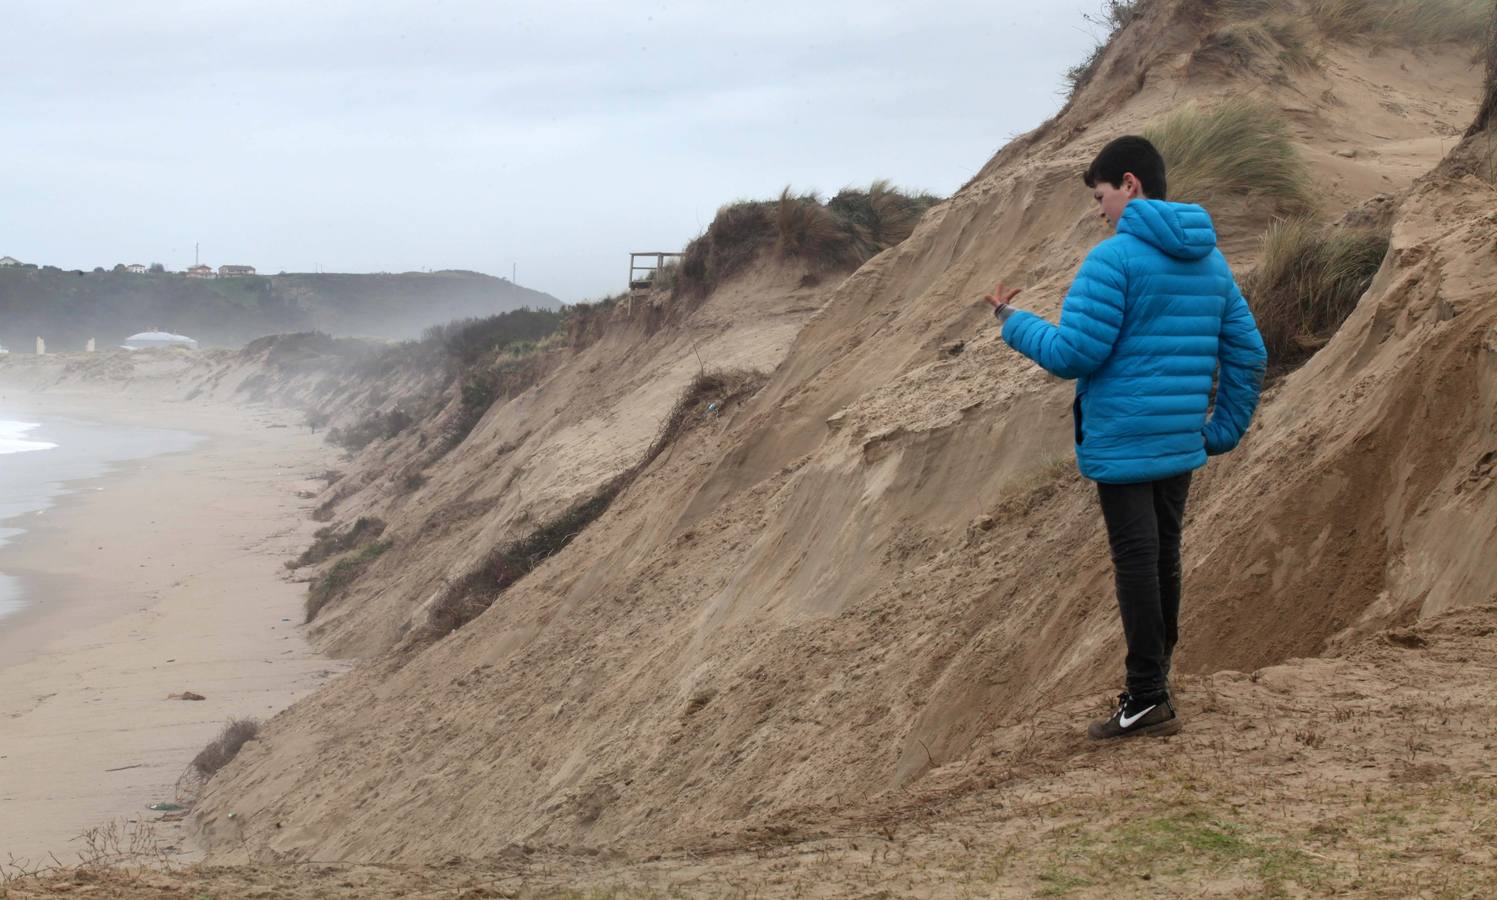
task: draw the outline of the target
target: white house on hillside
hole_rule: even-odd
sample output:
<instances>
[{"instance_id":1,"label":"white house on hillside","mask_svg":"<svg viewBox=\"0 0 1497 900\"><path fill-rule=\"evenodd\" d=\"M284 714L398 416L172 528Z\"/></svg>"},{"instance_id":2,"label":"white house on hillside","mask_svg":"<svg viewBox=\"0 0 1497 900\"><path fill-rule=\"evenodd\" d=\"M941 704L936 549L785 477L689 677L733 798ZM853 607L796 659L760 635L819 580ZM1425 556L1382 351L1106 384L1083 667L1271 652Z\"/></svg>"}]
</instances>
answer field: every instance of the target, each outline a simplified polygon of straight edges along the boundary
<instances>
[{"instance_id":1,"label":"white house on hillside","mask_svg":"<svg viewBox=\"0 0 1497 900\"><path fill-rule=\"evenodd\" d=\"M0 267L5 267L22 265L21 261L9 256L0 257Z\"/></svg>"},{"instance_id":2,"label":"white house on hillside","mask_svg":"<svg viewBox=\"0 0 1497 900\"><path fill-rule=\"evenodd\" d=\"M125 267L127 272L133 274L144 274L147 270L143 264L136 263L132 264L129 264Z\"/></svg>"}]
</instances>

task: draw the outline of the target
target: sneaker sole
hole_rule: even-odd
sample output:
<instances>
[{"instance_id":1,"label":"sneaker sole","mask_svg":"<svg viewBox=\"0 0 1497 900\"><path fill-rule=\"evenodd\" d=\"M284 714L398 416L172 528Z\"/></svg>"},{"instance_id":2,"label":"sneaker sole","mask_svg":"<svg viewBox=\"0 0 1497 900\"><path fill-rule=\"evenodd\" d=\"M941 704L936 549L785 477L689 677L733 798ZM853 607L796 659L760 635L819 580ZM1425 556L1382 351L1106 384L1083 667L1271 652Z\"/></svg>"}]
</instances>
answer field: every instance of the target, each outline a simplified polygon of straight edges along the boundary
<instances>
[{"instance_id":1,"label":"sneaker sole","mask_svg":"<svg viewBox=\"0 0 1497 900\"><path fill-rule=\"evenodd\" d=\"M1183 723L1179 716L1161 723L1132 730L1108 737L1095 737L1088 734L1089 739L1096 741L1110 741L1139 736L1152 736L1159 737L1172 735L1177 733L1182 729Z\"/></svg>"}]
</instances>

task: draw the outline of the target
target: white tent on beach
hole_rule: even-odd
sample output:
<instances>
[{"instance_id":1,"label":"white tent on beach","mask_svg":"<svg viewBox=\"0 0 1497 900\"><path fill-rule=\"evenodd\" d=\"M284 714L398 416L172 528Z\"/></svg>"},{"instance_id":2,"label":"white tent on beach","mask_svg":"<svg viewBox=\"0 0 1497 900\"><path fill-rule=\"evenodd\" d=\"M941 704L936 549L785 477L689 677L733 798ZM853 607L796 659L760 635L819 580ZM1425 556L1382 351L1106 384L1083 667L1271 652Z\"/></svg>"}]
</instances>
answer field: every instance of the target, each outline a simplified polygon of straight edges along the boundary
<instances>
[{"instance_id":1,"label":"white tent on beach","mask_svg":"<svg viewBox=\"0 0 1497 900\"><path fill-rule=\"evenodd\" d=\"M123 348L133 350L164 347L181 347L189 349L197 349L199 343L191 337L159 331L149 331L132 335L125 340Z\"/></svg>"}]
</instances>

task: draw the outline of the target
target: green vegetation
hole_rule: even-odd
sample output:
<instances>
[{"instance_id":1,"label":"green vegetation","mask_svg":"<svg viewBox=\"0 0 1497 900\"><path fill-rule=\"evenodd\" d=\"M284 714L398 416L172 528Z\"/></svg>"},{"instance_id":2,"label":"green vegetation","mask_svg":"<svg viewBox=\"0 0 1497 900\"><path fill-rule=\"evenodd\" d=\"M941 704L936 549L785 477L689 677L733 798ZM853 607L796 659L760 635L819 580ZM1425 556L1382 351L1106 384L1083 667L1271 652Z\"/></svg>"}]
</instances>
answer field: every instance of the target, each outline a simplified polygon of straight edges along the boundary
<instances>
[{"instance_id":1,"label":"green vegetation","mask_svg":"<svg viewBox=\"0 0 1497 900\"><path fill-rule=\"evenodd\" d=\"M1363 229L1325 229L1308 219L1298 218L1275 222L1263 236L1260 265L1244 279L1243 287L1268 349L1270 364L1276 371L1302 363L1337 330L1365 292L1388 250L1389 237L1386 233Z\"/></svg>"},{"instance_id":2,"label":"green vegetation","mask_svg":"<svg viewBox=\"0 0 1497 900\"><path fill-rule=\"evenodd\" d=\"M339 554L344 553L380 536L386 527L386 523L375 517L360 517L349 528L340 530L333 526L322 527L314 535L314 543L297 558L285 564L289 570L318 563Z\"/></svg>"},{"instance_id":3,"label":"green vegetation","mask_svg":"<svg viewBox=\"0 0 1497 900\"><path fill-rule=\"evenodd\" d=\"M430 323L522 307L555 310L561 305L549 295L512 285L506 280L471 272L380 274L303 274L204 279L163 272L145 273L65 271L54 267L20 266L0 268L0 341L15 346L41 334L55 350L81 350L86 339L96 338L101 349L117 345L131 334L156 327L194 337L204 346L238 347L263 335L319 331L393 338L414 336Z\"/></svg>"},{"instance_id":4,"label":"green vegetation","mask_svg":"<svg viewBox=\"0 0 1497 900\"><path fill-rule=\"evenodd\" d=\"M210 778L231 761L245 744L257 736L260 725L257 719L250 718L242 718L229 721L216 738L195 756L190 766L204 778Z\"/></svg>"},{"instance_id":5,"label":"green vegetation","mask_svg":"<svg viewBox=\"0 0 1497 900\"><path fill-rule=\"evenodd\" d=\"M1228 197L1257 197L1271 204L1279 212L1296 213L1308 210L1312 205L1308 176L1283 119L1275 110L1250 99L1231 99L1209 108L1190 105L1149 126L1143 133L1160 151L1167 165L1169 198L1175 201L1205 203Z\"/></svg>"},{"instance_id":6,"label":"green vegetation","mask_svg":"<svg viewBox=\"0 0 1497 900\"><path fill-rule=\"evenodd\" d=\"M764 382L762 374L743 370L718 370L699 374L683 391L643 458L629 469L599 486L592 494L577 501L559 515L522 536L494 548L480 564L452 585L431 611L427 629L428 637L438 637L457 629L481 614L509 587L566 546L606 511L612 501L640 475L661 453L706 416L720 412L728 404L755 393Z\"/></svg>"},{"instance_id":7,"label":"green vegetation","mask_svg":"<svg viewBox=\"0 0 1497 900\"><path fill-rule=\"evenodd\" d=\"M394 544L390 541L377 541L354 553L350 554L338 560L322 575L310 584L305 604L305 622L312 622L323 607L355 579L376 559Z\"/></svg>"},{"instance_id":8,"label":"green vegetation","mask_svg":"<svg viewBox=\"0 0 1497 900\"><path fill-rule=\"evenodd\" d=\"M375 412L348 426L328 430L326 441L351 453L362 449L377 439L389 439L398 435L415 421L411 414L403 409L397 407L386 411Z\"/></svg>"},{"instance_id":9,"label":"green vegetation","mask_svg":"<svg viewBox=\"0 0 1497 900\"><path fill-rule=\"evenodd\" d=\"M879 252L906 239L924 212L941 200L933 195L903 193L881 179L866 190L847 188L824 203L813 193L794 195L787 187L775 201L742 201L721 208L704 235L688 244L678 268L669 276L673 296L701 298L748 265L763 252L772 249L783 259L800 259L821 270L855 267Z\"/></svg>"},{"instance_id":10,"label":"green vegetation","mask_svg":"<svg viewBox=\"0 0 1497 900\"><path fill-rule=\"evenodd\" d=\"M501 353L517 355L534 348L536 344L558 331L564 319L564 312L557 310L523 308L484 318L470 318L428 328L423 335L423 341L438 343L459 366L471 366L488 360Z\"/></svg>"},{"instance_id":11,"label":"green vegetation","mask_svg":"<svg viewBox=\"0 0 1497 900\"><path fill-rule=\"evenodd\" d=\"M494 402L515 396L538 382L546 368L542 358L535 352L538 345L528 344L523 346L512 346L508 354L485 366L472 368L464 373L460 391L460 402L458 416L448 425L447 446L451 447L461 443L470 433Z\"/></svg>"}]
</instances>

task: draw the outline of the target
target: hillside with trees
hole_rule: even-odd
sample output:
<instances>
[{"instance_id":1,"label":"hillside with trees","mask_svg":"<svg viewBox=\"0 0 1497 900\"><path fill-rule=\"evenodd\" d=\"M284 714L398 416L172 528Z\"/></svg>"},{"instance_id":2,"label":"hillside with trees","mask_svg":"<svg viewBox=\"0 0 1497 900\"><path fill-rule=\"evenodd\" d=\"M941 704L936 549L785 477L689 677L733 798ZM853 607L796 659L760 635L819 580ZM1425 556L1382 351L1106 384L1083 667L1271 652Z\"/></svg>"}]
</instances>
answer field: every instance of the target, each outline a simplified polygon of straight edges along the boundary
<instances>
[{"instance_id":1,"label":"hillside with trees","mask_svg":"<svg viewBox=\"0 0 1497 900\"><path fill-rule=\"evenodd\" d=\"M29 348L34 337L44 337L51 351L81 350L90 337L102 348L119 344L132 333L157 329L189 335L205 346L237 347L264 335L315 330L340 335L395 339L415 338L426 326L458 319L487 316L524 307L552 310L561 308L556 297L478 272L449 270L429 273L371 274L291 274L205 279L164 272L73 271L47 266L0 267L0 342L14 349Z\"/></svg>"}]
</instances>

